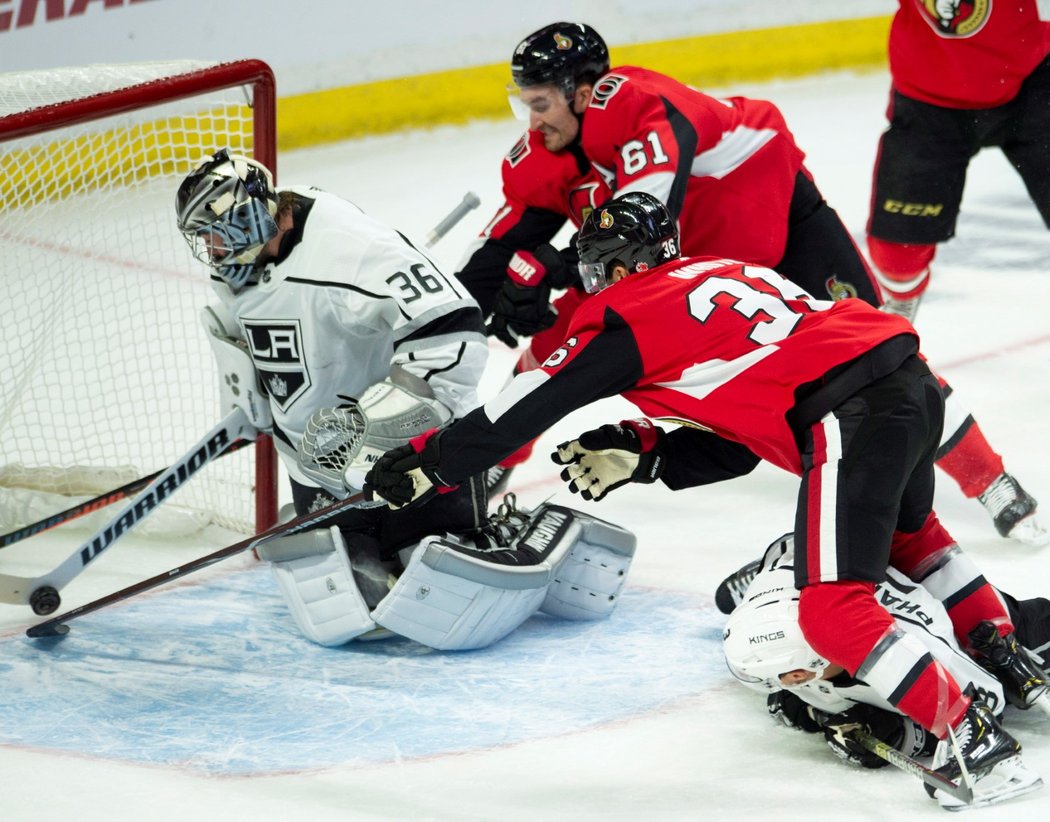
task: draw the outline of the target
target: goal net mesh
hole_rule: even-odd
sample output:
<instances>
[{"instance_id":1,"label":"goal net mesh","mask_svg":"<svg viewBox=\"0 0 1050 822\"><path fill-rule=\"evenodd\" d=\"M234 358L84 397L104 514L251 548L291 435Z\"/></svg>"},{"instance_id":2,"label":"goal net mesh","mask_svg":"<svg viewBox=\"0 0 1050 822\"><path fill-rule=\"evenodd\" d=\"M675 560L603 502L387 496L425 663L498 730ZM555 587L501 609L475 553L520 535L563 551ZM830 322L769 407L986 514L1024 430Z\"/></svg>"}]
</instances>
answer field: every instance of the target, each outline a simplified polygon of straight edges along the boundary
<instances>
[{"instance_id":1,"label":"goal net mesh","mask_svg":"<svg viewBox=\"0 0 1050 822\"><path fill-rule=\"evenodd\" d=\"M174 198L179 182L204 155L224 146L239 154L258 154L253 84L197 91L190 96L170 85L173 77L207 77L219 64L186 62L87 67L0 75L0 284L6 305L0 333L0 528L15 528L172 464L219 421L218 374L198 313L212 298L207 269L192 258L175 225ZM251 447L214 461L142 524L146 532L164 508L192 529L212 522L241 531L254 531L257 476Z\"/></svg>"}]
</instances>

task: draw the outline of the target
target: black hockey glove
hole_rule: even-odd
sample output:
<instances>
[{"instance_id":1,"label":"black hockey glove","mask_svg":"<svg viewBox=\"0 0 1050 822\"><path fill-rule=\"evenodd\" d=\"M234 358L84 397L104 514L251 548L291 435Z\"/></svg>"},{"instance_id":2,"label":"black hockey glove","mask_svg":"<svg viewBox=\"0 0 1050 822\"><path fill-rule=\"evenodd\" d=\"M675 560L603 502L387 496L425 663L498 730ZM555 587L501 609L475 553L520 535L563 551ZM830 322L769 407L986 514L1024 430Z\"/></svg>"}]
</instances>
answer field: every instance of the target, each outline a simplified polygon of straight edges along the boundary
<instances>
[{"instance_id":1,"label":"black hockey glove","mask_svg":"<svg viewBox=\"0 0 1050 822\"><path fill-rule=\"evenodd\" d=\"M365 477L364 492L366 500L373 501L378 497L388 502L390 508L401 508L411 504L421 504L438 494L447 493L456 489L457 485L446 486L437 474L440 455L440 444L439 429L432 429L424 434L414 438L408 444L390 450L381 456Z\"/></svg>"},{"instance_id":2,"label":"black hockey glove","mask_svg":"<svg viewBox=\"0 0 1050 822\"><path fill-rule=\"evenodd\" d=\"M645 418L623 421L619 424L608 424L580 435L579 439L560 444L551 456L555 463L567 466L561 473L561 478L569 483L569 490L580 495L587 500L601 500L611 491L629 482L651 483L660 478L666 464L666 455L664 451L665 432Z\"/></svg>"},{"instance_id":3,"label":"black hockey glove","mask_svg":"<svg viewBox=\"0 0 1050 822\"><path fill-rule=\"evenodd\" d=\"M531 336L552 326L556 322L557 312L549 305L552 286L558 288L565 279L566 264L559 252L551 245L543 244L532 253L520 250L514 254L507 267L507 275L493 308L492 317L486 328L487 334L495 337L511 347L516 347L519 336Z\"/></svg>"},{"instance_id":4,"label":"black hockey glove","mask_svg":"<svg viewBox=\"0 0 1050 822\"><path fill-rule=\"evenodd\" d=\"M881 768L889 763L850 737L850 732L858 729L864 731L892 747L912 757L932 755L938 740L909 718L900 714L865 704L857 704L848 710L829 717L824 726L825 740L834 753L850 764L867 768Z\"/></svg>"},{"instance_id":5,"label":"black hockey glove","mask_svg":"<svg viewBox=\"0 0 1050 822\"><path fill-rule=\"evenodd\" d=\"M771 694L767 698L767 708L770 716L787 727L804 731L808 733L817 733L823 730L829 715L825 712L808 704L791 691L782 690Z\"/></svg>"}]
</instances>

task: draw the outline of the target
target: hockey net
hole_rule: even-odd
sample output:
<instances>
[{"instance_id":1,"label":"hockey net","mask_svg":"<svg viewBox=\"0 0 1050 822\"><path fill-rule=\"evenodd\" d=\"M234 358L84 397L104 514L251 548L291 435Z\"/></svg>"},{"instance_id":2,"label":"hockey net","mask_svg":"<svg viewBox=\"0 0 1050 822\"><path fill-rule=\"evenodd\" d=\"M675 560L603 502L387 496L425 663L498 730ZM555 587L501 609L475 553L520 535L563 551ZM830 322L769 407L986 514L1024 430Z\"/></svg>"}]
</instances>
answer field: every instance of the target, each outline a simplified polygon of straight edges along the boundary
<instances>
[{"instance_id":1,"label":"hockey net","mask_svg":"<svg viewBox=\"0 0 1050 822\"><path fill-rule=\"evenodd\" d=\"M275 90L272 72L263 62L249 60L230 63L178 62L96 66L0 75L0 287L4 296L0 371L0 530L19 527L171 465L220 420L217 370L198 313L212 298L207 269L194 260L175 226L174 197L180 181L204 155L222 147L254 157L275 171ZM217 459L142 523L141 531L186 531L211 523L250 532L268 527L276 518L275 466L271 442L265 437L260 444Z\"/></svg>"}]
</instances>

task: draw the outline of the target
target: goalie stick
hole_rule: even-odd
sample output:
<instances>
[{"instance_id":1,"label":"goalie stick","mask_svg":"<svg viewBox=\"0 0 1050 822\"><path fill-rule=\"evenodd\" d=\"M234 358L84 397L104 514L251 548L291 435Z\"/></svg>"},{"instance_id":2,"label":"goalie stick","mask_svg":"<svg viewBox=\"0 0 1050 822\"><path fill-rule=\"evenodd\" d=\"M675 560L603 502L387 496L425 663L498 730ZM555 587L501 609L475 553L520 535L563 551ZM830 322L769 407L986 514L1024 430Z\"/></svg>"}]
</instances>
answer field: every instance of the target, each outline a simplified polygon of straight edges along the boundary
<instances>
[{"instance_id":1,"label":"goalie stick","mask_svg":"<svg viewBox=\"0 0 1050 822\"><path fill-rule=\"evenodd\" d=\"M315 512L309 512L286 522L278 524L264 532L162 573L76 608L31 627L26 632L27 637L34 638L62 637L70 631L67 624L71 620L132 597L241 553L247 552L276 537L288 536L317 527L364 500L364 493L360 492Z\"/></svg>"},{"instance_id":2,"label":"goalie stick","mask_svg":"<svg viewBox=\"0 0 1050 822\"><path fill-rule=\"evenodd\" d=\"M445 218L440 221L428 234L425 243L426 248L431 248L467 214L480 204L480 198L473 192L467 192L459 204L454 207Z\"/></svg>"},{"instance_id":3,"label":"goalie stick","mask_svg":"<svg viewBox=\"0 0 1050 822\"><path fill-rule=\"evenodd\" d=\"M6 534L0 536L0 549L51 529L113 504L138 492L163 473L162 469L146 476L137 479L59 512L50 515L36 522L28 524ZM253 440L241 439L232 443L221 455L225 456L251 444Z\"/></svg>"},{"instance_id":4,"label":"goalie stick","mask_svg":"<svg viewBox=\"0 0 1050 822\"><path fill-rule=\"evenodd\" d=\"M173 465L163 472L83 544L76 548L57 568L39 577L31 578L0 574L0 602L30 605L35 613L42 615L53 613L59 606L61 601L58 591L76 577L92 562L209 462L227 450L237 439L253 437L256 432L241 409L234 409Z\"/></svg>"},{"instance_id":5,"label":"goalie stick","mask_svg":"<svg viewBox=\"0 0 1050 822\"><path fill-rule=\"evenodd\" d=\"M919 777L926 784L951 796L967 806L973 802L973 789L964 779L960 784L956 784L941 774L931 769L872 735L858 728L850 731L846 734L859 744L885 761L906 772Z\"/></svg>"}]
</instances>

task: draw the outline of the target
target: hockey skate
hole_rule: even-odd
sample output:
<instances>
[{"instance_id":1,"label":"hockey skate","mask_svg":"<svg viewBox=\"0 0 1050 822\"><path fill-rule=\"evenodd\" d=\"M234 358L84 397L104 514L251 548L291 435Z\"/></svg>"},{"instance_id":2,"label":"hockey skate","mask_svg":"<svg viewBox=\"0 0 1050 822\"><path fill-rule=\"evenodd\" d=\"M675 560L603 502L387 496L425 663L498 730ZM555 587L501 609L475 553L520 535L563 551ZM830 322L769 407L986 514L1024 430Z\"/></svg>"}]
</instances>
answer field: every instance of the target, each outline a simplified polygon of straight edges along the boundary
<instances>
[{"instance_id":1,"label":"hockey skate","mask_svg":"<svg viewBox=\"0 0 1050 822\"><path fill-rule=\"evenodd\" d=\"M717 588L715 594L716 607L724 614L729 614L742 602L745 592L760 570L762 562L760 559L748 563L722 581Z\"/></svg>"},{"instance_id":2,"label":"hockey skate","mask_svg":"<svg viewBox=\"0 0 1050 822\"><path fill-rule=\"evenodd\" d=\"M933 759L933 768L957 784L967 783L973 790L973 799L967 803L927 784L925 790L947 810L956 811L998 803L1033 791L1042 786L1041 778L1026 768L1020 759L1021 745L1003 729L989 708L979 701L973 701L959 724L954 730L956 748L949 739L940 741Z\"/></svg>"},{"instance_id":3,"label":"hockey skate","mask_svg":"<svg viewBox=\"0 0 1050 822\"><path fill-rule=\"evenodd\" d=\"M1002 685L1007 702L1023 710L1036 706L1050 715L1050 690L1045 672L1035 664L1027 650L1019 646L1013 633L1002 637L992 622L982 622L968 634L977 662L996 677Z\"/></svg>"},{"instance_id":4,"label":"hockey skate","mask_svg":"<svg viewBox=\"0 0 1050 822\"><path fill-rule=\"evenodd\" d=\"M1003 473L986 488L978 498L991 516L997 530L1001 536L1015 539L1028 544L1039 545L1050 542L1050 535L1035 518L1037 503L1009 473Z\"/></svg>"},{"instance_id":5,"label":"hockey skate","mask_svg":"<svg viewBox=\"0 0 1050 822\"><path fill-rule=\"evenodd\" d=\"M921 295L907 299L896 299L892 297L887 297L881 307L882 311L903 317L914 325L915 319L921 299Z\"/></svg>"}]
</instances>

